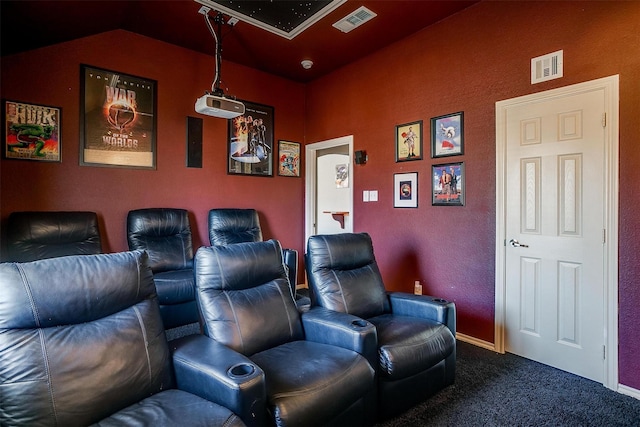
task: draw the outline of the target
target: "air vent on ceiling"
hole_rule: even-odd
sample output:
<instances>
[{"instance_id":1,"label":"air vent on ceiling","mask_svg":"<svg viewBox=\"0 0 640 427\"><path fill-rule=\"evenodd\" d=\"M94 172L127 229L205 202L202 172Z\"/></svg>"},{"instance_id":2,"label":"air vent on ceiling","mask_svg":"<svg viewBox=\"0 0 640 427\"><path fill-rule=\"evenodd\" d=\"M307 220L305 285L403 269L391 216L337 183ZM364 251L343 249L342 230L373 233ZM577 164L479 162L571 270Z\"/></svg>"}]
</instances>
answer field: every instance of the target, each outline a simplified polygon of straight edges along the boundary
<instances>
[{"instance_id":1,"label":"air vent on ceiling","mask_svg":"<svg viewBox=\"0 0 640 427\"><path fill-rule=\"evenodd\" d=\"M345 33L347 33L361 25L377 16L377 14L363 6L333 24L334 27Z\"/></svg>"},{"instance_id":2,"label":"air vent on ceiling","mask_svg":"<svg viewBox=\"0 0 640 427\"><path fill-rule=\"evenodd\" d=\"M558 78L563 77L563 50L562 50L534 58L531 59L531 84L533 84Z\"/></svg>"}]
</instances>

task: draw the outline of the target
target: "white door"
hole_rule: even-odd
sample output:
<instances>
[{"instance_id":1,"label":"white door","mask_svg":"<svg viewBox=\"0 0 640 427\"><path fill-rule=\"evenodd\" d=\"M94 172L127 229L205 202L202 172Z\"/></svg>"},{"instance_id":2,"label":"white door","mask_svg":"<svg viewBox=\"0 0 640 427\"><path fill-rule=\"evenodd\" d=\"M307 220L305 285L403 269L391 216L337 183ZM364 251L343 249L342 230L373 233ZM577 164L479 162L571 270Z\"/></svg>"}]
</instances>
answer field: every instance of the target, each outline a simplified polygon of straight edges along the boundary
<instances>
[{"instance_id":1,"label":"white door","mask_svg":"<svg viewBox=\"0 0 640 427\"><path fill-rule=\"evenodd\" d=\"M504 109L505 160L504 305L504 347L506 351L600 382L604 382L606 349L607 253L607 142L606 115L608 103L606 90L600 89L575 90L560 96L536 97L528 101L516 103Z\"/></svg>"},{"instance_id":2,"label":"white door","mask_svg":"<svg viewBox=\"0 0 640 427\"><path fill-rule=\"evenodd\" d=\"M317 234L330 234L353 232L353 173L352 166L353 140L352 135L307 145L305 148L306 152L306 217L305 238Z\"/></svg>"}]
</instances>

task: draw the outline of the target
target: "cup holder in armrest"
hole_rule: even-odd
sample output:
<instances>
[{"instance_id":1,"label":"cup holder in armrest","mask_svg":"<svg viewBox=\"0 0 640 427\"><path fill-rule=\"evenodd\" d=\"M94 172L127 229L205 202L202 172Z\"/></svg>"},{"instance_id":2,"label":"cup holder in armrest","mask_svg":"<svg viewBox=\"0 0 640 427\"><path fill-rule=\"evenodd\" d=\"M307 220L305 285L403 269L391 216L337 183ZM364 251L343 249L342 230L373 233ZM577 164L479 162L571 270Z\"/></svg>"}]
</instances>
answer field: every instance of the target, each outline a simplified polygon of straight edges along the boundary
<instances>
[{"instance_id":1,"label":"cup holder in armrest","mask_svg":"<svg viewBox=\"0 0 640 427\"><path fill-rule=\"evenodd\" d=\"M444 299L440 298L433 298L432 301L439 303L448 303L448 301Z\"/></svg>"},{"instance_id":2,"label":"cup holder in armrest","mask_svg":"<svg viewBox=\"0 0 640 427\"><path fill-rule=\"evenodd\" d=\"M249 376L255 372L255 368L253 365L246 363L242 363L232 366L227 372L230 378L240 378Z\"/></svg>"},{"instance_id":3,"label":"cup holder in armrest","mask_svg":"<svg viewBox=\"0 0 640 427\"><path fill-rule=\"evenodd\" d=\"M357 319L352 321L351 324L356 327L364 327L368 326L369 323L366 321L361 319Z\"/></svg>"}]
</instances>

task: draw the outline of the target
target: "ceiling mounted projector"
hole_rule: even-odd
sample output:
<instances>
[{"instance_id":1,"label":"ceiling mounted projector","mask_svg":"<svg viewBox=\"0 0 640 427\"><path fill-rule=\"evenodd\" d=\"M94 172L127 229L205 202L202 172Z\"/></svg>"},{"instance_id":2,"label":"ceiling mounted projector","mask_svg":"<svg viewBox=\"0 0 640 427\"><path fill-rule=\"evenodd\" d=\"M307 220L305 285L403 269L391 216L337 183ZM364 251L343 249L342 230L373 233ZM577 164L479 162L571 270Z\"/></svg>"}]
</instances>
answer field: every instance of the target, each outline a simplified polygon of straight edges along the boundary
<instances>
[{"instance_id":1,"label":"ceiling mounted projector","mask_svg":"<svg viewBox=\"0 0 640 427\"><path fill-rule=\"evenodd\" d=\"M198 113L210 116L228 119L232 119L245 113L245 107L242 102L220 96L217 96L209 94L205 94L205 95L197 99L195 105L195 111Z\"/></svg>"},{"instance_id":2,"label":"ceiling mounted projector","mask_svg":"<svg viewBox=\"0 0 640 427\"><path fill-rule=\"evenodd\" d=\"M243 103L234 99L234 97L225 97L224 91L221 87L221 79L220 74L222 62L222 43L212 24L208 14L211 9L204 6L200 8L199 13L204 16L205 22L211 33L216 43L216 67L214 80L210 92L206 91L204 95L196 100L195 109L197 113L219 118L232 119L245 113L245 107ZM218 33L221 33L223 24L225 24L225 17L219 12L213 19L218 28Z\"/></svg>"}]
</instances>

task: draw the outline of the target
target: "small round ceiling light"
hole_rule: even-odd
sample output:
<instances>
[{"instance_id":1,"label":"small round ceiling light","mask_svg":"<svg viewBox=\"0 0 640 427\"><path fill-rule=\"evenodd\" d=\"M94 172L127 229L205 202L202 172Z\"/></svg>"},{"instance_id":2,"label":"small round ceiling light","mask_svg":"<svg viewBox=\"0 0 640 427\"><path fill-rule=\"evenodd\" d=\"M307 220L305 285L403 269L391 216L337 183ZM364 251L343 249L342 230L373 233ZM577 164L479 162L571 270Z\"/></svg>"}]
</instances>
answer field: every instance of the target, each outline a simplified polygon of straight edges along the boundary
<instances>
[{"instance_id":1,"label":"small round ceiling light","mask_svg":"<svg viewBox=\"0 0 640 427\"><path fill-rule=\"evenodd\" d=\"M313 61L309 60L302 60L301 63L302 67L307 70L311 68L313 65Z\"/></svg>"}]
</instances>

